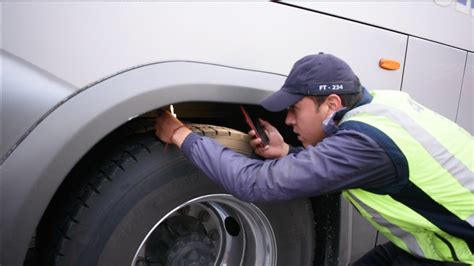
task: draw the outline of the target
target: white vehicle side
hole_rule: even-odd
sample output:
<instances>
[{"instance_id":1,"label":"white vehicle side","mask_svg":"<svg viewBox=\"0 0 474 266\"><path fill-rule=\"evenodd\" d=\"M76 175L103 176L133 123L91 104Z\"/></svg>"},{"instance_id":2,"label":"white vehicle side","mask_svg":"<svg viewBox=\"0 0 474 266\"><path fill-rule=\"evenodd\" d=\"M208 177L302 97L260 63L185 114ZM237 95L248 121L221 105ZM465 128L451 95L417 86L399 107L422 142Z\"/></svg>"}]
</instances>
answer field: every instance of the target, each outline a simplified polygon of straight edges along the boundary
<instances>
[{"instance_id":1,"label":"white vehicle side","mask_svg":"<svg viewBox=\"0 0 474 266\"><path fill-rule=\"evenodd\" d=\"M212 113L211 102L224 107L230 104L257 104L262 98L279 89L294 62L305 55L320 52L331 53L347 61L367 89L386 89L407 91L420 102L459 124L473 135L474 123L472 104L474 71L472 1L444 2L435 1L415 3L263 3L183 3L127 2L113 3L72 3L60 2L2 3L2 123L1 172L2 176L1 265L22 265L36 229L57 190L77 163L101 140L132 119L171 104L190 102L197 106L203 102L204 117L209 117L218 125L228 123ZM382 239L350 206L342 202L339 231L337 264L344 265L358 258ZM400 62L400 69L391 71L380 68L379 61L384 57Z\"/></svg>"}]
</instances>

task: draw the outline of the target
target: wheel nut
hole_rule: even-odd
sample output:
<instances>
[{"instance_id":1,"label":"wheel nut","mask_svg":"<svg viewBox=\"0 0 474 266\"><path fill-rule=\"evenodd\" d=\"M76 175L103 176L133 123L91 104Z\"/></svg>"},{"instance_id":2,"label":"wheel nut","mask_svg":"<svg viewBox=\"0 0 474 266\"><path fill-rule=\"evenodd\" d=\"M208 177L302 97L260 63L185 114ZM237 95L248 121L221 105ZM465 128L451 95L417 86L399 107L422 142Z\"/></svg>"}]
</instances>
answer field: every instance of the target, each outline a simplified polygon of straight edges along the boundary
<instances>
[{"instance_id":1,"label":"wheel nut","mask_svg":"<svg viewBox=\"0 0 474 266\"><path fill-rule=\"evenodd\" d=\"M201 222L205 222L209 221L210 216L208 212L204 211L201 211L198 216L198 218L200 221Z\"/></svg>"},{"instance_id":2,"label":"wheel nut","mask_svg":"<svg viewBox=\"0 0 474 266\"><path fill-rule=\"evenodd\" d=\"M211 230L208 235L211 240L214 241L218 240L219 239L219 235L217 231L218 230L213 229L215 230Z\"/></svg>"}]
</instances>

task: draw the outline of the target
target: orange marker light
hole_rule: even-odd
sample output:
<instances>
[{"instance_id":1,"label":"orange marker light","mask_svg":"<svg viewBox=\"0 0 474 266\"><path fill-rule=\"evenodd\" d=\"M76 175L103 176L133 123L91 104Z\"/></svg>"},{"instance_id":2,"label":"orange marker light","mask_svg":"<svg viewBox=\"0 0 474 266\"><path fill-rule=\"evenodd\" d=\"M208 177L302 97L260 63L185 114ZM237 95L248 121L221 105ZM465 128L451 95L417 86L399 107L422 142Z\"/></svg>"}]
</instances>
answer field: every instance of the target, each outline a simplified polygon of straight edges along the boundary
<instances>
[{"instance_id":1,"label":"orange marker light","mask_svg":"<svg viewBox=\"0 0 474 266\"><path fill-rule=\"evenodd\" d=\"M380 58L379 65L380 67L387 70L397 70L400 68L400 64L397 60L389 59L382 58L381 60Z\"/></svg>"}]
</instances>

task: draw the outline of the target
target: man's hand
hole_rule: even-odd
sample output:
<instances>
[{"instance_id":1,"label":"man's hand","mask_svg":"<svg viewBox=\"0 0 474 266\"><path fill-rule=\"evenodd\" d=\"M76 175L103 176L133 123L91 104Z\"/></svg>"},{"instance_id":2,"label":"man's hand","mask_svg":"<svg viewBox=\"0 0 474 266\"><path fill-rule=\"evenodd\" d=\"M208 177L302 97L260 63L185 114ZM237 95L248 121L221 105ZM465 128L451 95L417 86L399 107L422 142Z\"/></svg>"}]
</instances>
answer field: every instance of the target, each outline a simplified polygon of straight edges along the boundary
<instances>
[{"instance_id":1,"label":"man's hand","mask_svg":"<svg viewBox=\"0 0 474 266\"><path fill-rule=\"evenodd\" d=\"M158 116L155 121L155 133L158 138L162 141L166 143L171 143L181 147L184 140L191 132L191 130L187 128L184 124L167 111L160 110Z\"/></svg>"},{"instance_id":2,"label":"man's hand","mask_svg":"<svg viewBox=\"0 0 474 266\"><path fill-rule=\"evenodd\" d=\"M285 143L283 138L276 128L266 121L259 119L259 120L265 131L269 139L269 145L263 146L261 139L256 137L256 134L254 130L250 130L248 133L251 138L250 145L254 150L256 154L262 157L269 159L279 158L283 157L287 155L289 151L289 144Z\"/></svg>"}]
</instances>

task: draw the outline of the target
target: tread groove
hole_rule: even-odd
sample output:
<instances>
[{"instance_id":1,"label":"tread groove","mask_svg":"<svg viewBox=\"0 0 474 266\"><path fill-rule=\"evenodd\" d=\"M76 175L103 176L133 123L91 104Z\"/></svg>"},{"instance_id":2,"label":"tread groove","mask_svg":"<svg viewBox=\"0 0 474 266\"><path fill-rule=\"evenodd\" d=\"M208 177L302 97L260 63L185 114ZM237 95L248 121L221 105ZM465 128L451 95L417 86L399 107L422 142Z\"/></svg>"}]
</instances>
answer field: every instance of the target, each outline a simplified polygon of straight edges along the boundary
<instances>
[{"instance_id":1,"label":"tread groove","mask_svg":"<svg viewBox=\"0 0 474 266\"><path fill-rule=\"evenodd\" d=\"M138 162L138 159L135 157L137 156L135 156L130 152L126 150L125 149L124 153L131 157L135 162Z\"/></svg>"},{"instance_id":2,"label":"tread groove","mask_svg":"<svg viewBox=\"0 0 474 266\"><path fill-rule=\"evenodd\" d=\"M105 178L106 179L110 181L114 181L113 180L109 175L105 173L106 172L100 169L96 169L100 172L98 173L101 173Z\"/></svg>"},{"instance_id":3,"label":"tread groove","mask_svg":"<svg viewBox=\"0 0 474 266\"><path fill-rule=\"evenodd\" d=\"M77 198L82 205L87 208L90 208L90 206L83 200L79 197L77 197Z\"/></svg>"},{"instance_id":4,"label":"tread groove","mask_svg":"<svg viewBox=\"0 0 474 266\"><path fill-rule=\"evenodd\" d=\"M111 162L112 162L116 165L123 171L125 171L125 168L116 160L111 160Z\"/></svg>"},{"instance_id":5,"label":"tread groove","mask_svg":"<svg viewBox=\"0 0 474 266\"><path fill-rule=\"evenodd\" d=\"M100 191L89 182L88 185L92 190L94 192L97 194L101 194Z\"/></svg>"},{"instance_id":6,"label":"tread groove","mask_svg":"<svg viewBox=\"0 0 474 266\"><path fill-rule=\"evenodd\" d=\"M76 224L79 224L79 221L70 215L68 215L69 220Z\"/></svg>"},{"instance_id":7,"label":"tread groove","mask_svg":"<svg viewBox=\"0 0 474 266\"><path fill-rule=\"evenodd\" d=\"M146 149L148 153L152 153L150 148L148 147L144 144L140 142L138 144L145 148L145 151Z\"/></svg>"}]
</instances>

